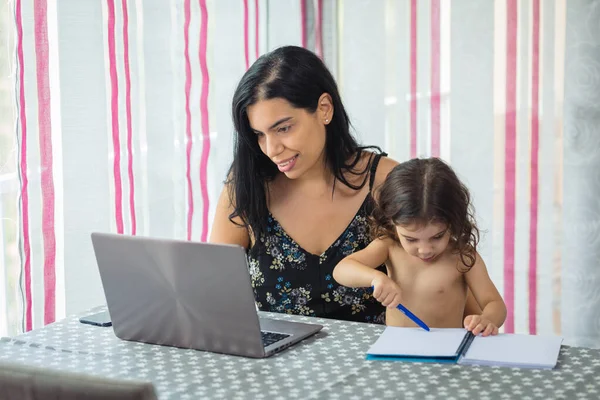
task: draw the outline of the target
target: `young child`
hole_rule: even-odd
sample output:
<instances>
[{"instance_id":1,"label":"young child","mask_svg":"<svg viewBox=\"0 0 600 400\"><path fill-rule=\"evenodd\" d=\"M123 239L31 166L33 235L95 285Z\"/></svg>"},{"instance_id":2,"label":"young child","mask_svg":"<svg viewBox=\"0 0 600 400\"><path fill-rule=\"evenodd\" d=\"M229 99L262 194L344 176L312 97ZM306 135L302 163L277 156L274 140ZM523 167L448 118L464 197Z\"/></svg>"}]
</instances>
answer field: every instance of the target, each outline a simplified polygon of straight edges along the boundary
<instances>
[{"instance_id":1,"label":"young child","mask_svg":"<svg viewBox=\"0 0 600 400\"><path fill-rule=\"evenodd\" d=\"M437 158L410 160L395 167L389 174L379 190L377 205L373 215L373 231L375 240L364 249L346 257L334 268L333 277L339 284L350 287L374 287L373 296L386 307L386 324L392 326L417 326L395 307L401 303L432 328L455 328L463 326L474 334L496 335L506 316L506 306L488 274L485 264L476 251L479 238L479 233L474 220L469 192L449 166ZM481 308L482 315L468 315L463 319L468 287ZM380 272L375 268L385 263L388 274Z\"/></svg>"}]
</instances>

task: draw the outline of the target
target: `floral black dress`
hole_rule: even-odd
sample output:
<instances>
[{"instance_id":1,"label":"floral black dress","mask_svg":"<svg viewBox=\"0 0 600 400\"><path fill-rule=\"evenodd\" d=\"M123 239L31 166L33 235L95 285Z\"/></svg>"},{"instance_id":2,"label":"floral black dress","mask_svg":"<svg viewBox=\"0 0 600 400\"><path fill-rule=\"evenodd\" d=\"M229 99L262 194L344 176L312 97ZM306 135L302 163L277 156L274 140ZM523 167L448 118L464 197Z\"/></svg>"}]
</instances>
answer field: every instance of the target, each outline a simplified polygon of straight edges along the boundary
<instances>
[{"instance_id":1,"label":"floral black dress","mask_svg":"<svg viewBox=\"0 0 600 400\"><path fill-rule=\"evenodd\" d=\"M346 256L364 248L372 241L369 234L368 217L372 212L374 204L371 193L376 169L380 159L386 153L374 155L370 168L369 192L353 219L344 231L332 245L320 255L311 254L299 246L283 229L276 219L269 213L267 231L258 239L248 252L249 268L257 306L260 310L362 322L385 323L385 308L372 297L370 288L350 288L338 285L332 275L334 267ZM378 268L385 273L385 265Z\"/></svg>"}]
</instances>

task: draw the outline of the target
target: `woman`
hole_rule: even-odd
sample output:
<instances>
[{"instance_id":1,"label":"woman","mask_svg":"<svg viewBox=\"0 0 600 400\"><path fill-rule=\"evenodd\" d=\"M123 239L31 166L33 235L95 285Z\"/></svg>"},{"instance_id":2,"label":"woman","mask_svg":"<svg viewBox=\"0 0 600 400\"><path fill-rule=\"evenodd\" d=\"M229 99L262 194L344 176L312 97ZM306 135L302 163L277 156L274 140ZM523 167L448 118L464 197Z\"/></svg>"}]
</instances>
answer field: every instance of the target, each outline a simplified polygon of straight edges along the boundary
<instances>
[{"instance_id":1,"label":"woman","mask_svg":"<svg viewBox=\"0 0 600 400\"><path fill-rule=\"evenodd\" d=\"M248 258L256 303L261 310L366 322L384 323L385 308L371 296L370 288L348 288L337 284L332 277L333 268L344 257L367 246L371 240L368 230L368 220L373 208L373 188L381 184L388 173L398 163L380 154L377 147L361 147L350 133L350 123L333 77L324 64L315 54L301 47L287 46L275 50L259 58L242 77L234 94L232 108L235 133L233 163L217 205L210 241L240 245L248 249Z\"/></svg>"}]
</instances>

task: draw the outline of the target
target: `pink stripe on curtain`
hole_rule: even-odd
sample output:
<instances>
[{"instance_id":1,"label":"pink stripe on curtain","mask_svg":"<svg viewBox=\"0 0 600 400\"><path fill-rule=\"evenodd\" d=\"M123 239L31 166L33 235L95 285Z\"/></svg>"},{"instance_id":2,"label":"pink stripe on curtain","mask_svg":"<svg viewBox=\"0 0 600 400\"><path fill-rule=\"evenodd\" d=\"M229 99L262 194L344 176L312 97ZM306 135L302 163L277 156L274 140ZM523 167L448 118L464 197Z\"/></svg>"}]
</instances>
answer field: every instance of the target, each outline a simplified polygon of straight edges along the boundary
<instances>
[{"instance_id":1,"label":"pink stripe on curtain","mask_svg":"<svg viewBox=\"0 0 600 400\"><path fill-rule=\"evenodd\" d=\"M112 131L113 151L114 155L113 164L113 170L115 189L115 214L117 228L117 232L121 235L124 231L123 222L122 199L122 186L120 168L120 145L119 132L118 109L118 83L115 44L115 7L114 0L107 0L108 10L108 47L110 68L109 66L111 85L111 111Z\"/></svg>"},{"instance_id":2,"label":"pink stripe on curtain","mask_svg":"<svg viewBox=\"0 0 600 400\"><path fill-rule=\"evenodd\" d=\"M440 157L440 110L441 104L440 81L440 0L431 0L431 155L434 157Z\"/></svg>"},{"instance_id":3,"label":"pink stripe on curtain","mask_svg":"<svg viewBox=\"0 0 600 400\"><path fill-rule=\"evenodd\" d=\"M191 163L192 141L191 115L190 104L190 96L192 80L190 59L189 52L189 29L191 17L191 7L190 0L184 0L184 39L185 73L185 103L186 125L186 176L188 191L187 235L187 239L191 241L192 235L192 221L194 210L193 192L191 176Z\"/></svg>"},{"instance_id":4,"label":"pink stripe on curtain","mask_svg":"<svg viewBox=\"0 0 600 400\"><path fill-rule=\"evenodd\" d=\"M322 7L323 5L322 0L317 0L316 9L315 16L316 14L315 25L315 51L318 56L323 60L323 51L322 28L323 21L322 12Z\"/></svg>"},{"instance_id":5,"label":"pink stripe on curtain","mask_svg":"<svg viewBox=\"0 0 600 400\"><path fill-rule=\"evenodd\" d=\"M20 152L20 159L21 201L22 234L24 266L23 265L25 301L25 331L32 331L32 300L31 277L31 254L29 232L29 208L28 185L27 160L27 128L26 109L24 79L24 62L23 39L22 13L21 0L16 0L15 7L17 35L17 52L19 75L19 116L21 129Z\"/></svg>"},{"instance_id":6,"label":"pink stripe on curtain","mask_svg":"<svg viewBox=\"0 0 600 400\"><path fill-rule=\"evenodd\" d=\"M131 223L131 232L134 236L136 232L135 193L134 181L133 166L132 137L132 124L131 101L131 83L130 74L129 51L129 35L128 30L129 22L128 15L127 0L122 0L123 24L123 39L124 61L125 79L126 101L127 136L128 166L129 192L129 203Z\"/></svg>"},{"instance_id":7,"label":"pink stripe on curtain","mask_svg":"<svg viewBox=\"0 0 600 400\"><path fill-rule=\"evenodd\" d=\"M411 0L410 40L410 154L411 158L415 158L417 154L417 0Z\"/></svg>"},{"instance_id":8,"label":"pink stripe on curtain","mask_svg":"<svg viewBox=\"0 0 600 400\"><path fill-rule=\"evenodd\" d=\"M515 208L516 154L516 135L517 65L517 33L518 25L517 0L507 0L507 21L506 98L505 153L505 198L504 243L504 298L507 308L507 316L505 324L505 333L514 333L514 268L515 246L515 220L516 212Z\"/></svg>"},{"instance_id":9,"label":"pink stripe on curtain","mask_svg":"<svg viewBox=\"0 0 600 400\"><path fill-rule=\"evenodd\" d=\"M55 262L56 258L56 245L54 225L54 211L55 203L53 173L52 140L51 111L51 98L49 78L49 55L47 21L47 5L46 0L34 0L35 46L38 105L38 120L41 172L42 200L42 229L44 248L44 324L55 322L56 280Z\"/></svg>"},{"instance_id":10,"label":"pink stripe on curtain","mask_svg":"<svg viewBox=\"0 0 600 400\"><path fill-rule=\"evenodd\" d=\"M529 334L535 335L537 330L537 245L538 237L537 233L538 217L538 200L539 196L538 185L539 175L538 171L539 147L539 65L540 39L540 0L533 0L532 65L532 101L531 140L531 159L530 182L530 232L529 257Z\"/></svg>"},{"instance_id":11,"label":"pink stripe on curtain","mask_svg":"<svg viewBox=\"0 0 600 400\"><path fill-rule=\"evenodd\" d=\"M248 0L243 0L244 23L244 47L245 65L246 71L249 67L249 15L249 11L248 6L249 8Z\"/></svg>"},{"instance_id":12,"label":"pink stripe on curtain","mask_svg":"<svg viewBox=\"0 0 600 400\"><path fill-rule=\"evenodd\" d=\"M259 29L260 23L259 4L259 0L255 0L255 59L259 59Z\"/></svg>"},{"instance_id":13,"label":"pink stripe on curtain","mask_svg":"<svg viewBox=\"0 0 600 400\"><path fill-rule=\"evenodd\" d=\"M301 43L302 47L307 48L307 24L306 26L307 11L306 0L300 0L301 12Z\"/></svg>"},{"instance_id":14,"label":"pink stripe on curtain","mask_svg":"<svg viewBox=\"0 0 600 400\"><path fill-rule=\"evenodd\" d=\"M208 160L210 152L210 137L208 107L209 84L210 82L207 61L208 18L208 14L206 0L199 0L201 15L200 47L199 51L200 65L202 76L202 83L200 104L201 124L203 143L201 156L200 175L200 181L203 204L201 242L207 242L208 230L209 198L208 193L207 178Z\"/></svg>"}]
</instances>

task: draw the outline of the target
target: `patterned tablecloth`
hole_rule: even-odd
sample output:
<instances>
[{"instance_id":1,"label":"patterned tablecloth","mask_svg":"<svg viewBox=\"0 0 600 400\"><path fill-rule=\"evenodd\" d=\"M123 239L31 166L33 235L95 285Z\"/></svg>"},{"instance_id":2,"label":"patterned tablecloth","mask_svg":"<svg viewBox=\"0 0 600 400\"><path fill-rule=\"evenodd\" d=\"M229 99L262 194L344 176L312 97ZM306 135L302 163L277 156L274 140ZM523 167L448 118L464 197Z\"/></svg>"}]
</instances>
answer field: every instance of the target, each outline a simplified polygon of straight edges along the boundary
<instances>
[{"instance_id":1,"label":"patterned tablecloth","mask_svg":"<svg viewBox=\"0 0 600 400\"><path fill-rule=\"evenodd\" d=\"M338 399L386 398L445 399L528 399L600 399L600 350L596 350L563 346L557 367L553 370L533 370L491 367L476 367L434 364L373 361L365 361L365 353L383 330L382 326L334 320L262 313L266 316L298 321L315 322L325 326L322 332L268 359L253 359L123 341L115 337L112 329L81 324L75 316L16 337L0 339L0 359L74 372L80 372L114 378L152 380L160 399L240 398L259 399L317 398Z\"/></svg>"}]
</instances>

